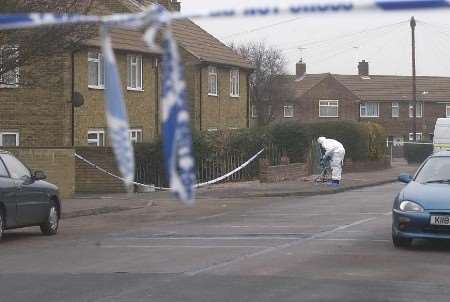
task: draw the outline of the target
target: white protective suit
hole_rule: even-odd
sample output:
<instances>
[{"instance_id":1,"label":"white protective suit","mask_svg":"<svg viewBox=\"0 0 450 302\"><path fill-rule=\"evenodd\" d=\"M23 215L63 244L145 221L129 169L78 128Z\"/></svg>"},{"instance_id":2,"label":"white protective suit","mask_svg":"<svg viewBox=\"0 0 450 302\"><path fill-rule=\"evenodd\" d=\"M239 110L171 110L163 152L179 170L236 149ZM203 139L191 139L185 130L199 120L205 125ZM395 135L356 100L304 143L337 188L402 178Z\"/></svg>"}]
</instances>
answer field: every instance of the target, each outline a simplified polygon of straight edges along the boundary
<instances>
[{"instance_id":1,"label":"white protective suit","mask_svg":"<svg viewBox=\"0 0 450 302\"><path fill-rule=\"evenodd\" d=\"M345 156L345 149L341 143L333 139L328 139L324 137L319 137L317 141L325 150L325 157L331 157L330 165L332 172L332 180L336 181L340 181L341 179L343 161Z\"/></svg>"}]
</instances>

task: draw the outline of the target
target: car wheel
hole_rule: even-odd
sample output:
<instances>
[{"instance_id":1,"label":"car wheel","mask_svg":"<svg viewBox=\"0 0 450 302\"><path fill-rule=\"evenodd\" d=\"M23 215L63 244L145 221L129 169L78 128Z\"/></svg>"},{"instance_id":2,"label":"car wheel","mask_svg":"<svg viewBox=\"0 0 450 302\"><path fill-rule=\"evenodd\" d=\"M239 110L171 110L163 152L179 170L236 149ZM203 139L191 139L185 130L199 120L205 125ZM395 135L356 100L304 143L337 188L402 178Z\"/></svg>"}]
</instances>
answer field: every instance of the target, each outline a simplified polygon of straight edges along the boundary
<instances>
[{"instance_id":1,"label":"car wheel","mask_svg":"<svg viewBox=\"0 0 450 302\"><path fill-rule=\"evenodd\" d=\"M1 240L3 236L4 226L4 214L2 209L0 209L0 240Z\"/></svg>"},{"instance_id":2,"label":"car wheel","mask_svg":"<svg viewBox=\"0 0 450 302\"><path fill-rule=\"evenodd\" d=\"M393 234L392 237L392 239L394 247L398 248L402 248L409 247L412 245L412 239L410 238L406 238L397 236Z\"/></svg>"},{"instance_id":3,"label":"car wheel","mask_svg":"<svg viewBox=\"0 0 450 302\"><path fill-rule=\"evenodd\" d=\"M43 224L39 225L41 230L44 235L55 235L57 232L59 224L59 211L57 206L55 202L53 201L52 200L50 207L48 215L46 220Z\"/></svg>"}]
</instances>

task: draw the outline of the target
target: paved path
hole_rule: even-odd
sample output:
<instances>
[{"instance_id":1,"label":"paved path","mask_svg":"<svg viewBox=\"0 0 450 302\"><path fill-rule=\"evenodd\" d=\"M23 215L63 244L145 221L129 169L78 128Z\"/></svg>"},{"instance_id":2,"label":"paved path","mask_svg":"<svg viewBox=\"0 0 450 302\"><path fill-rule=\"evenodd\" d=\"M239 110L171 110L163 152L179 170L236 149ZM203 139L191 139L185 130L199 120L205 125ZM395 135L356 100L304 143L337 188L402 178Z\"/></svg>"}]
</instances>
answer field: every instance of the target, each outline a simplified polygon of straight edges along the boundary
<instances>
[{"instance_id":1,"label":"paved path","mask_svg":"<svg viewBox=\"0 0 450 302\"><path fill-rule=\"evenodd\" d=\"M400 188L400 183L330 195L309 197L225 199L200 199L196 208L184 208L170 201L164 210L154 206L102 215L74 218L63 221L61 233L53 237L41 237L35 228L8 232L5 241L0 244L0 289L2 302L43 301L237 301L447 301L450 293L450 246L442 243L418 242L409 250L393 249L390 238L390 212L393 197Z\"/></svg>"}]
</instances>

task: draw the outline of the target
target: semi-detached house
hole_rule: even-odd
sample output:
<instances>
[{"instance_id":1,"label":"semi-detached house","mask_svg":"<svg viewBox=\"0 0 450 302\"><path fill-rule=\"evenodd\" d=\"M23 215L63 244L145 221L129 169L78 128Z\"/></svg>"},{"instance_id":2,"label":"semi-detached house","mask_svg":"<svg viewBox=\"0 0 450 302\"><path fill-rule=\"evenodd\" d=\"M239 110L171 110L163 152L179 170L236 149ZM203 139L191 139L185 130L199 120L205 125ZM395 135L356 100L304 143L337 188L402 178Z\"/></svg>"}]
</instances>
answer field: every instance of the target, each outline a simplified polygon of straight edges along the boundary
<instances>
[{"instance_id":1,"label":"semi-detached house","mask_svg":"<svg viewBox=\"0 0 450 302\"><path fill-rule=\"evenodd\" d=\"M48 147L93 146L105 146L109 144L104 108L104 67L99 38L95 37L85 41L81 50L40 58L33 65L15 70L3 76L7 85L0 86L0 146ZM172 25L173 34L178 43L185 69L189 105L193 126L199 130L219 130L245 128L249 125L249 115L248 78L253 66L222 43L190 20L179 20ZM149 50L142 40L142 33L126 29L113 29L111 35L120 75L130 123L130 137L135 142L151 142L159 133L159 106L161 82L160 53ZM96 0L92 7L92 14L106 14L122 12L138 12L152 1L124 0ZM42 74L45 80L33 85L21 85L32 74ZM171 10L178 10L181 4L176 1L167 0L159 2ZM4 45L1 50L11 46ZM85 102L78 102L81 98Z\"/></svg>"},{"instance_id":2,"label":"semi-detached house","mask_svg":"<svg viewBox=\"0 0 450 302\"><path fill-rule=\"evenodd\" d=\"M274 109L275 122L295 120L304 123L346 120L365 122L370 121L378 123L385 127L391 140L397 143L413 139L413 110L412 77L408 76L382 75L369 75L369 63L363 60L358 65L358 74L352 75L330 74L306 74L306 64L300 61L297 65L297 75L285 76L280 80L280 84L293 89L294 94L279 101L278 108ZM418 140L431 140L434 127L437 118L450 117L450 77L418 76L417 80L416 134Z\"/></svg>"}]
</instances>

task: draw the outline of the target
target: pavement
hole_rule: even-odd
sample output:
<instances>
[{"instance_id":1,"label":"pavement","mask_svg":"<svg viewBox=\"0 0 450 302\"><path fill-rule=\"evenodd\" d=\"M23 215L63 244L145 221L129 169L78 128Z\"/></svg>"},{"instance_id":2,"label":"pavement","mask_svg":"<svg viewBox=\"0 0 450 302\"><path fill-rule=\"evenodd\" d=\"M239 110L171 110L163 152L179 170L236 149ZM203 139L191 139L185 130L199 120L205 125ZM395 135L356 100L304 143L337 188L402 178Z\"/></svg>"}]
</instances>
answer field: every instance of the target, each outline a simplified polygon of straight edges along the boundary
<instances>
[{"instance_id":1,"label":"pavement","mask_svg":"<svg viewBox=\"0 0 450 302\"><path fill-rule=\"evenodd\" d=\"M314 177L307 177L292 181L288 181L273 183L262 183L257 180L244 182L231 182L213 185L198 189L196 199L211 199L249 198L268 197L311 196L333 194L358 189L386 184L396 182L398 177L402 173L413 173L417 170L417 165L409 165L402 161L394 161L391 168L372 172L351 173L343 174L341 185L337 188L329 187L325 184L317 183L313 181ZM165 207L165 210L174 209L180 206L171 192L162 191L148 193L80 195L63 201L63 207L62 218L66 219L84 216L98 215L110 213L144 208L149 207Z\"/></svg>"}]
</instances>

